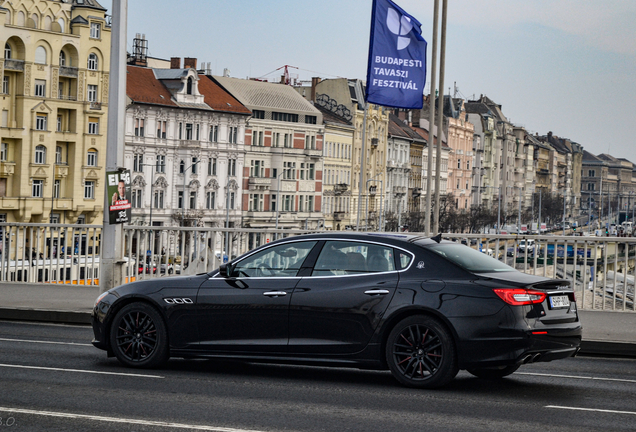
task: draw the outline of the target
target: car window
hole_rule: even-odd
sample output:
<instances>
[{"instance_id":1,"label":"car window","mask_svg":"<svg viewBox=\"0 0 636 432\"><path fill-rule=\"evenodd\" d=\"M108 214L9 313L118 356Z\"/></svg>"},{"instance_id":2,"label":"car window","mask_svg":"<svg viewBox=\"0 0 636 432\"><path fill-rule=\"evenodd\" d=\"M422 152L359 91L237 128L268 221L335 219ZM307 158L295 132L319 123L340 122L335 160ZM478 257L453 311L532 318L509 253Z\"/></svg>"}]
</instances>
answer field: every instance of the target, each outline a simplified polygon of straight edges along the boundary
<instances>
[{"instance_id":1,"label":"car window","mask_svg":"<svg viewBox=\"0 0 636 432\"><path fill-rule=\"evenodd\" d=\"M263 250L251 255L237 263L232 267L231 277L291 277L296 276L304 261L311 250L317 242L313 241L310 242L294 242L276 246Z\"/></svg>"},{"instance_id":2,"label":"car window","mask_svg":"<svg viewBox=\"0 0 636 432\"><path fill-rule=\"evenodd\" d=\"M400 270L402 270L408 267L412 259L412 255L408 254L405 252L400 251L396 251L398 258L398 265Z\"/></svg>"},{"instance_id":3,"label":"car window","mask_svg":"<svg viewBox=\"0 0 636 432\"><path fill-rule=\"evenodd\" d=\"M394 271L395 267L393 249L380 245L347 241L327 241L324 246L316 262L312 275L317 276L346 275Z\"/></svg>"},{"instance_id":4,"label":"car window","mask_svg":"<svg viewBox=\"0 0 636 432\"><path fill-rule=\"evenodd\" d=\"M504 272L515 271L513 268L491 257L484 253L479 252L467 246L459 244L454 244L445 243L427 247L428 249L442 256L466 270L475 273Z\"/></svg>"}]
</instances>

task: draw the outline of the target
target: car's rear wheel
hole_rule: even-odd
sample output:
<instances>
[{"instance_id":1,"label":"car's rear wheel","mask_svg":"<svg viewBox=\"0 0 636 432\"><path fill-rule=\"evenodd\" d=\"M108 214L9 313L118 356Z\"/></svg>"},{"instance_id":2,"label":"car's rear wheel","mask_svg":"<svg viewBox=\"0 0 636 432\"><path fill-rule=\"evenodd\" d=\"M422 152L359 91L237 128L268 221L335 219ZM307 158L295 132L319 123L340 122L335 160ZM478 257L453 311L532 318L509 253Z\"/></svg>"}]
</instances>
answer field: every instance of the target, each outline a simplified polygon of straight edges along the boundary
<instances>
[{"instance_id":1,"label":"car's rear wheel","mask_svg":"<svg viewBox=\"0 0 636 432\"><path fill-rule=\"evenodd\" d=\"M453 339L446 327L438 320L430 316L419 315L409 317L399 322L392 330L388 338L386 348L386 359L393 376L401 383L409 387L424 388L435 388L445 385L454 379L458 372L458 366L456 350Z\"/></svg>"},{"instance_id":2,"label":"car's rear wheel","mask_svg":"<svg viewBox=\"0 0 636 432\"><path fill-rule=\"evenodd\" d=\"M166 327L160 314L151 306L145 303L138 302L125 305L114 317L110 330L110 339L111 349L120 362L130 367L149 368L156 367L164 363L168 358L169 352Z\"/></svg>"},{"instance_id":3,"label":"car's rear wheel","mask_svg":"<svg viewBox=\"0 0 636 432\"><path fill-rule=\"evenodd\" d=\"M475 368L467 369L468 372L477 377L487 379L499 379L504 377L510 375L519 369L520 365L511 365L509 366L505 366L489 368Z\"/></svg>"}]
</instances>

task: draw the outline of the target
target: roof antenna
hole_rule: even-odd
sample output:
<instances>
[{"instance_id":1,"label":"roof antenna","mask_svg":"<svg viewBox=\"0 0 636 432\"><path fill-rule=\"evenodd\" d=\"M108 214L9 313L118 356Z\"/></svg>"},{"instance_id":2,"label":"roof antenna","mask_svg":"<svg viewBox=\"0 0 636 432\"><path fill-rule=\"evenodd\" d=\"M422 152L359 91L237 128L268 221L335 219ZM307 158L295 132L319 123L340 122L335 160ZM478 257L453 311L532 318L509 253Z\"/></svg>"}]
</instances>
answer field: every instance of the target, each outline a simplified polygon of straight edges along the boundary
<instances>
[{"instance_id":1,"label":"roof antenna","mask_svg":"<svg viewBox=\"0 0 636 432\"><path fill-rule=\"evenodd\" d=\"M438 243L440 243L442 239L442 234L440 233L436 236L431 238L431 240L433 240Z\"/></svg>"}]
</instances>

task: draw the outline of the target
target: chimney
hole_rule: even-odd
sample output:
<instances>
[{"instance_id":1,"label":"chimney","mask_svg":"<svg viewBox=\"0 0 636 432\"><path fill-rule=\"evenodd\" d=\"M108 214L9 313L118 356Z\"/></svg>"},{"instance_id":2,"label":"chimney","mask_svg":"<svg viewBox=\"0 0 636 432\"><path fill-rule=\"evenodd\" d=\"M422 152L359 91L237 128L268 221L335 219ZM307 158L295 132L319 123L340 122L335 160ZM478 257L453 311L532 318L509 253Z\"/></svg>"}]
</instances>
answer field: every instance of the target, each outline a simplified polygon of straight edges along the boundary
<instances>
[{"instance_id":1,"label":"chimney","mask_svg":"<svg viewBox=\"0 0 636 432\"><path fill-rule=\"evenodd\" d=\"M185 59L184 57L184 68L191 68L196 70L197 66L197 58L190 58L186 57Z\"/></svg>"},{"instance_id":2,"label":"chimney","mask_svg":"<svg viewBox=\"0 0 636 432\"><path fill-rule=\"evenodd\" d=\"M173 69L181 69L181 58L179 57L171 57L170 62L170 68Z\"/></svg>"},{"instance_id":3,"label":"chimney","mask_svg":"<svg viewBox=\"0 0 636 432\"><path fill-rule=\"evenodd\" d=\"M316 101L316 88L317 84L321 82L321 78L319 77L312 77L311 96L311 101Z\"/></svg>"}]
</instances>

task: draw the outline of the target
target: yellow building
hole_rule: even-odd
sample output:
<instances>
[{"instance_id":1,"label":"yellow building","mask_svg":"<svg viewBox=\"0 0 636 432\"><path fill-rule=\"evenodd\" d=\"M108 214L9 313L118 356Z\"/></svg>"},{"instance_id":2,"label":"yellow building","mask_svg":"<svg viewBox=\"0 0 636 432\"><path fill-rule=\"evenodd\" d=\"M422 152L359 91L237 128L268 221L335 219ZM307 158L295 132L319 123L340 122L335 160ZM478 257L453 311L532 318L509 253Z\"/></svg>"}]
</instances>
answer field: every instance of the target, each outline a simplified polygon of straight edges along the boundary
<instances>
[{"instance_id":1,"label":"yellow building","mask_svg":"<svg viewBox=\"0 0 636 432\"><path fill-rule=\"evenodd\" d=\"M0 63L0 79L2 86L0 97L0 221L44 223L101 223L104 203L106 140L111 28L106 20L106 10L94 0L0 0L0 41L4 47Z\"/></svg>"}]
</instances>

